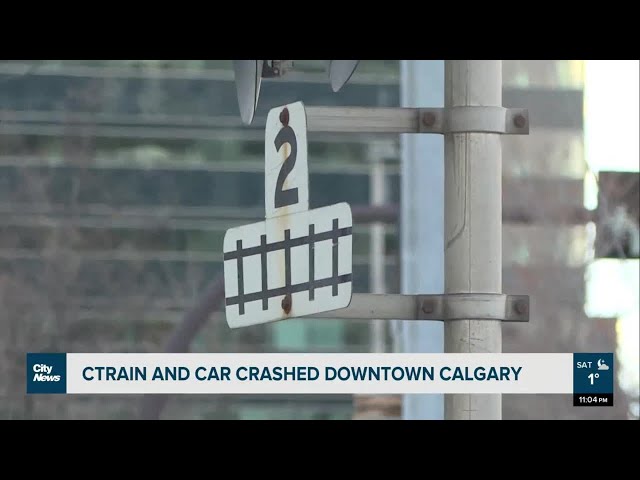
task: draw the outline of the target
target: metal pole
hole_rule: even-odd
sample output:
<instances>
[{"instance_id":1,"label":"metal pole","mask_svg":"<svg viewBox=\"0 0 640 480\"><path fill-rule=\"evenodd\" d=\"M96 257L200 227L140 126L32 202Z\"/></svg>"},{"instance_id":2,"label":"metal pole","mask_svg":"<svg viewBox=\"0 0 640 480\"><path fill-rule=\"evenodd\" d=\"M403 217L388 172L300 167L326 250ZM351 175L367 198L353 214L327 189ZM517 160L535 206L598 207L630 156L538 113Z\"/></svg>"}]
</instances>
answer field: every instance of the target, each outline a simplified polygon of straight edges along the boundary
<instances>
[{"instance_id":1,"label":"metal pole","mask_svg":"<svg viewBox=\"0 0 640 480\"><path fill-rule=\"evenodd\" d=\"M502 288L502 181L501 137L497 134L477 133L445 134L445 293L464 293L477 292L500 293ZM472 106L502 106L502 62L498 60L453 60L445 62L445 107ZM469 320L445 322L445 352L477 353L482 352L498 353L502 351L501 322ZM445 419L502 419L501 395L452 394L445 396Z\"/></svg>"},{"instance_id":2,"label":"metal pole","mask_svg":"<svg viewBox=\"0 0 640 480\"><path fill-rule=\"evenodd\" d=\"M441 135L415 134L403 134L401 138L401 208L400 231L401 273L401 291L405 294L441 294L444 290L444 141ZM444 107L444 60L403 60L401 64L401 105L406 108L431 108ZM410 353L442 353L444 345L444 327L441 322L433 321L414 322L398 320L394 324L395 350ZM440 394L421 395L412 394L403 396L403 420L440 420L444 418L444 396Z\"/></svg>"},{"instance_id":3,"label":"metal pole","mask_svg":"<svg viewBox=\"0 0 640 480\"><path fill-rule=\"evenodd\" d=\"M385 225L381 222L373 222L370 227L370 271L371 293L378 294L385 293ZM384 155L383 146L377 142L373 142L370 148L369 156L371 163L370 188L371 206L383 206L386 200ZM385 334L386 320L372 319L371 324L371 347L373 352L382 354L385 350Z\"/></svg>"}]
</instances>

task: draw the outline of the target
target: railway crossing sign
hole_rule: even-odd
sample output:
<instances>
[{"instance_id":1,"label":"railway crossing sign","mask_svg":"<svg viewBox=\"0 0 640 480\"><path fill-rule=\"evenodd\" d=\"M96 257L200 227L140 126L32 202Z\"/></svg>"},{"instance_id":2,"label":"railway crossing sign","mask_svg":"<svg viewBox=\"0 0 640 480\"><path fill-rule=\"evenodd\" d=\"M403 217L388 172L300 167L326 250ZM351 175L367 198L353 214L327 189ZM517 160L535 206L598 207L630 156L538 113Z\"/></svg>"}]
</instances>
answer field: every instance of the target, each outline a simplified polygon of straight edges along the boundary
<instances>
[{"instance_id":1,"label":"railway crossing sign","mask_svg":"<svg viewBox=\"0 0 640 480\"><path fill-rule=\"evenodd\" d=\"M352 216L350 207L346 202L310 210L307 144L307 121L304 103L298 102L273 109L268 114L265 130L265 221L230 229L225 234L224 245L225 311L228 325L231 329L331 311L348 307L352 297Z\"/></svg>"}]
</instances>

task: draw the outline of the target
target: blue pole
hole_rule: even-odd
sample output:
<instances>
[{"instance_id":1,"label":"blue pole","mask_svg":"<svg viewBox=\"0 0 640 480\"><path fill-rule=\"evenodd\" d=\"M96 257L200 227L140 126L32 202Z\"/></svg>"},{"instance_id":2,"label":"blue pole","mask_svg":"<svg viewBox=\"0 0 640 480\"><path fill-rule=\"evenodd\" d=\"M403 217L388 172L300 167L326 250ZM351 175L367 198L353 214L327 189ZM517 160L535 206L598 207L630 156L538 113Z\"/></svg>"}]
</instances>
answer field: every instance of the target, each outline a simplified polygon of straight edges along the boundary
<instances>
[{"instance_id":1,"label":"blue pole","mask_svg":"<svg viewBox=\"0 0 640 480\"><path fill-rule=\"evenodd\" d=\"M405 294L440 294L444 292L444 138L439 135L419 134L401 135L401 271L401 291ZM407 60L401 62L401 103L403 107L444 107L444 60ZM442 322L430 321L413 322L407 321L396 321L394 327L397 351L411 353L439 353L444 351L444 326ZM403 400L403 419L444 419L444 394L404 395Z\"/></svg>"}]
</instances>

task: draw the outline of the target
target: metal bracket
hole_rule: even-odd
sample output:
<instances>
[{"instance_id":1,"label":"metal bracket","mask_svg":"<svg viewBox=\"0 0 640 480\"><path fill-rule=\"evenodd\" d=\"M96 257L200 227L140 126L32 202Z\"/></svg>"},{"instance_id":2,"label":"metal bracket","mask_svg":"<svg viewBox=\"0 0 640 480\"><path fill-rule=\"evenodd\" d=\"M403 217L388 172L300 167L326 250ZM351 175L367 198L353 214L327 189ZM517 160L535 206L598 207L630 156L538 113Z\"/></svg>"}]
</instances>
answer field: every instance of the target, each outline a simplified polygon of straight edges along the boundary
<instances>
[{"instance_id":1,"label":"metal bracket","mask_svg":"<svg viewBox=\"0 0 640 480\"><path fill-rule=\"evenodd\" d=\"M372 319L426 320L454 321L459 320L487 320L511 322L529 322L529 295L513 295L489 293L454 293L452 294L415 295L383 294L353 294L350 305L346 308L307 316L315 318Z\"/></svg>"},{"instance_id":2,"label":"metal bracket","mask_svg":"<svg viewBox=\"0 0 640 480\"><path fill-rule=\"evenodd\" d=\"M471 106L446 108L395 108L373 107L306 107L308 131L317 132L350 133L387 133L391 134L414 133L435 133L439 134L468 133L529 134L528 109L510 109L498 106Z\"/></svg>"},{"instance_id":3,"label":"metal bracket","mask_svg":"<svg viewBox=\"0 0 640 480\"><path fill-rule=\"evenodd\" d=\"M293 61L289 60L273 60L269 61L264 61L261 74L261 78L272 78L281 77L285 75L293 66Z\"/></svg>"},{"instance_id":4,"label":"metal bracket","mask_svg":"<svg viewBox=\"0 0 640 480\"><path fill-rule=\"evenodd\" d=\"M467 106L465 107L454 107L448 110L443 108L420 109L420 133L439 133L443 134L460 133L487 133L510 134L529 134L528 110L524 109L509 109L501 107L483 106Z\"/></svg>"}]
</instances>

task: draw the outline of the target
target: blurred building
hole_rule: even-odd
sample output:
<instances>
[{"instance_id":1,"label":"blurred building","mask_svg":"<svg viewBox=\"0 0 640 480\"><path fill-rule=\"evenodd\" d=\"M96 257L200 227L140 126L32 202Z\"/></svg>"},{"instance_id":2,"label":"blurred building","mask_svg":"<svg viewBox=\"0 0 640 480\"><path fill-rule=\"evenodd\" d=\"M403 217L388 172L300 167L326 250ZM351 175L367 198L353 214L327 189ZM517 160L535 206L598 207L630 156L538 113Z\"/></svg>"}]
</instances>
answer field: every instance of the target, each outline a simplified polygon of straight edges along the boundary
<instances>
[{"instance_id":1,"label":"blurred building","mask_svg":"<svg viewBox=\"0 0 640 480\"><path fill-rule=\"evenodd\" d=\"M584 145L584 61L536 61L503 61L503 104L508 107L527 107L531 124L529 136L503 136L503 206L505 213L503 232L503 291L507 293L523 293L531 296L530 323L523 325L505 325L503 332L503 352L616 352L615 318L588 318L585 313L585 281L586 267L593 255L593 237L589 233L596 218L594 213L584 209L584 185L587 174ZM627 419L628 404L622 392L617 388L613 408L575 408L569 395L503 395L503 415L505 419L527 418L588 419Z\"/></svg>"},{"instance_id":2,"label":"blurred building","mask_svg":"<svg viewBox=\"0 0 640 480\"><path fill-rule=\"evenodd\" d=\"M0 396L0 418L135 418L141 399L133 396L24 396L24 363L26 351L109 352L160 352L172 332L222 270L222 241L226 229L264 218L264 122L269 108L299 99L310 105L399 106L398 61L364 61L351 82L338 95L331 92L321 61L296 61L297 70L285 80L264 82L256 119L251 127L241 126L230 61L84 61L0 62L0 297L3 307L0 323ZM588 319L584 313L584 272L588 242L582 187L585 169L582 135L582 65L576 61L504 61L504 104L530 110L531 135L504 137L504 292L532 295L531 323L504 327L504 351L539 352L606 351L615 350L614 322L610 319ZM309 134L310 201L313 208L347 200L352 206L369 204L375 195L371 176L376 162L383 162L386 203L399 203L398 139L361 135ZM367 352L372 348L368 321L297 320L230 331L222 313L214 313L191 344L191 352ZM353 418L355 404L350 396L174 396L163 411L162 418L289 418L312 419ZM566 396L504 396L504 418L626 418L619 394L612 409L574 409ZM354 225L354 292L367 292L377 282L369 253L380 230L366 224ZM382 269L385 291L398 292L397 229L391 225L384 230Z\"/></svg>"},{"instance_id":3,"label":"blurred building","mask_svg":"<svg viewBox=\"0 0 640 480\"><path fill-rule=\"evenodd\" d=\"M308 105L363 105L394 106L398 104L398 61L365 61L355 79L339 94L332 93L321 61L299 61L286 82L264 82L258 114L250 129L240 123L230 61L43 61L31 66L16 62L0 62L0 294L2 298L2 383L0 418L131 418L138 414L139 397L25 397L24 354L28 351L105 352L160 352L175 327L222 269L222 240L227 228L264 219L264 122L269 108L301 99ZM191 351L210 352L360 352L369 350L369 323L335 320L293 321L231 331L220 313L214 314L191 344ZM382 158L371 150L371 135L309 135L309 151L311 208L346 201L355 206L369 204L371 157L392 163L385 170L389 200L398 203L398 158ZM348 396L266 396L260 397L172 397L161 418L351 418L353 400ZM354 291L369 291L369 226L354 227ZM397 276L395 228L387 234L386 280L392 292ZM397 137L387 142L397 146Z\"/></svg>"}]
</instances>

